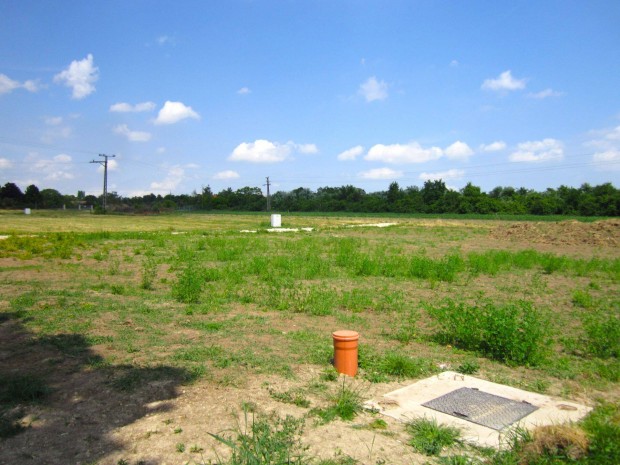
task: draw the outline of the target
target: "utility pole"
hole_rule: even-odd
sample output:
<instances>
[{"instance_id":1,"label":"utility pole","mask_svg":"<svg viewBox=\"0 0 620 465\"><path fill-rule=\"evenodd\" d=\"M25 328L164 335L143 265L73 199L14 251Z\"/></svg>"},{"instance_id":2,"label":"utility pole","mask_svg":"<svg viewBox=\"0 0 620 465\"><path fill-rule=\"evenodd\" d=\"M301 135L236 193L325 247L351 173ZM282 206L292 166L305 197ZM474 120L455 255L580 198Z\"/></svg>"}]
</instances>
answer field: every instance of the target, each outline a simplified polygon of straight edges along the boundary
<instances>
[{"instance_id":1,"label":"utility pole","mask_svg":"<svg viewBox=\"0 0 620 465\"><path fill-rule=\"evenodd\" d=\"M269 177L266 177L266 184L265 184L267 188L267 210L268 212L271 211L270 196L270 184Z\"/></svg>"},{"instance_id":2,"label":"utility pole","mask_svg":"<svg viewBox=\"0 0 620 465\"><path fill-rule=\"evenodd\" d=\"M108 158L114 158L116 155L110 155L100 154L99 157L104 157L104 161L98 160L93 160L89 163L98 163L104 167L104 172L103 193L103 212L106 213L107 201L107 178Z\"/></svg>"}]
</instances>

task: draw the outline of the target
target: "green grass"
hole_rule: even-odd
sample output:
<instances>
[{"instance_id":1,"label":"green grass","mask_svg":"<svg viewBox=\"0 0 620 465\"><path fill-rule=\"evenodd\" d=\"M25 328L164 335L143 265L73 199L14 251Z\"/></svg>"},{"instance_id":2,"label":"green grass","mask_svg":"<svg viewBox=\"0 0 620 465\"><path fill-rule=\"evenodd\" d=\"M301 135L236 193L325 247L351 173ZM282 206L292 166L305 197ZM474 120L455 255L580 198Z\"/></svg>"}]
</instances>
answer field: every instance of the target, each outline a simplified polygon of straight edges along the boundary
<instances>
[{"instance_id":1,"label":"green grass","mask_svg":"<svg viewBox=\"0 0 620 465\"><path fill-rule=\"evenodd\" d=\"M233 434L217 433L208 433L215 439L230 448L231 452L230 458L226 460L219 458L214 462L220 465L279 465L283 464L302 465L311 463L311 457L306 454L306 448L301 442L300 437L303 431L304 421L290 416L283 418L275 416L270 417L250 414L244 410L244 424L238 424Z\"/></svg>"},{"instance_id":2,"label":"green grass","mask_svg":"<svg viewBox=\"0 0 620 465\"><path fill-rule=\"evenodd\" d=\"M338 418L345 421L352 421L363 409L363 385L355 385L353 380L348 382L344 376L342 382L336 393L330 396L329 405L324 408L315 408L310 413L317 416L324 424Z\"/></svg>"},{"instance_id":3,"label":"green grass","mask_svg":"<svg viewBox=\"0 0 620 465\"><path fill-rule=\"evenodd\" d=\"M410 436L409 444L417 451L426 455L433 456L439 455L444 449L460 443L460 432L457 428L440 425L434 420L423 418L410 420L406 425L406 429Z\"/></svg>"},{"instance_id":4,"label":"green grass","mask_svg":"<svg viewBox=\"0 0 620 465\"><path fill-rule=\"evenodd\" d=\"M463 349L477 351L495 360L513 365L537 365L545 359L550 338L550 324L547 312L535 308L527 301L518 301L500 305L489 303L477 306L472 306L448 300L441 306L427 306L427 312L438 322L438 329L434 337L441 343L454 345Z\"/></svg>"},{"instance_id":5,"label":"green grass","mask_svg":"<svg viewBox=\"0 0 620 465\"><path fill-rule=\"evenodd\" d=\"M189 214L142 218L61 215L17 220L11 227L21 235L0 241L0 257L6 260L0 271L0 290L7 298L0 312L0 324L16 326L21 348L44 351L37 373L56 367L97 371L122 395L137 395L151 384L166 380L214 384L219 389L244 389L246 381L266 376L287 378L287 388L273 389L272 400L328 410L333 419L347 417L360 401L346 397L354 386L343 388L329 362L333 355L331 331L351 328L361 333L358 378L375 383L413 380L435 374L444 363L459 371L521 387L573 397L589 391L613 400L619 381L620 261L610 248L603 254L593 247L580 246L578 252L554 252L531 243L509 242L502 250L485 246L488 231L499 223L484 221L445 224L396 215L399 225L384 229L343 227L350 222L372 222L369 216L291 215L290 225L317 227L313 234L241 234L240 229L257 229L266 223L264 215L212 215ZM295 376L309 371L323 373L315 392ZM21 353L9 344L7 352Z\"/></svg>"}]
</instances>

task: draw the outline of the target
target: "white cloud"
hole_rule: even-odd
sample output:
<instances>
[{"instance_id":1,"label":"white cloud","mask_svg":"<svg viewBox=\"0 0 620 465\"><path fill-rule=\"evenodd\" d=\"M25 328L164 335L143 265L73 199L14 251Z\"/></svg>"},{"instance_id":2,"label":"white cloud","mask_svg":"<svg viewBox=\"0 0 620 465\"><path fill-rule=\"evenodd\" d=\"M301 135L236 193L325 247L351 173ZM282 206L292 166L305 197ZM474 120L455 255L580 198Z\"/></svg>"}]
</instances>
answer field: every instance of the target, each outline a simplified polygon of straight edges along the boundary
<instances>
[{"instance_id":1,"label":"white cloud","mask_svg":"<svg viewBox=\"0 0 620 465\"><path fill-rule=\"evenodd\" d=\"M444 152L447 158L461 160L465 160L471 156L474 152L466 143L459 141L453 142L453 144L446 148Z\"/></svg>"},{"instance_id":2,"label":"white cloud","mask_svg":"<svg viewBox=\"0 0 620 465\"><path fill-rule=\"evenodd\" d=\"M609 140L619 140L620 142L620 126L617 126L617 127L613 129L605 134L605 138Z\"/></svg>"},{"instance_id":3,"label":"white cloud","mask_svg":"<svg viewBox=\"0 0 620 465\"><path fill-rule=\"evenodd\" d=\"M11 161L5 158L0 158L0 169L7 169L12 167L13 165Z\"/></svg>"},{"instance_id":4,"label":"white cloud","mask_svg":"<svg viewBox=\"0 0 620 465\"><path fill-rule=\"evenodd\" d=\"M183 167L176 165L177 166L170 167L166 176L164 180L160 182L153 182L150 184L150 188L156 191L167 192L171 192L184 180L185 171Z\"/></svg>"},{"instance_id":5,"label":"white cloud","mask_svg":"<svg viewBox=\"0 0 620 465\"><path fill-rule=\"evenodd\" d=\"M528 94L528 97L538 99L543 99L551 97L559 97L564 95L564 93L563 92L555 91L550 88L548 88L544 90L536 93L532 93Z\"/></svg>"},{"instance_id":6,"label":"white cloud","mask_svg":"<svg viewBox=\"0 0 620 465\"><path fill-rule=\"evenodd\" d=\"M158 147L156 151L156 153L161 154L165 153L166 152L166 148L164 147Z\"/></svg>"},{"instance_id":7,"label":"white cloud","mask_svg":"<svg viewBox=\"0 0 620 465\"><path fill-rule=\"evenodd\" d=\"M57 117L46 117L44 120L45 124L49 126L57 126L62 124L63 122L63 118L59 116L55 116Z\"/></svg>"},{"instance_id":8,"label":"white cloud","mask_svg":"<svg viewBox=\"0 0 620 465\"><path fill-rule=\"evenodd\" d=\"M509 160L515 162L539 162L555 160L559 160L563 158L563 148L561 142L554 139L548 138L540 141L529 141L521 143L517 145L517 150L510 155Z\"/></svg>"},{"instance_id":9,"label":"white cloud","mask_svg":"<svg viewBox=\"0 0 620 465\"><path fill-rule=\"evenodd\" d=\"M526 88L525 87L526 83L525 79L517 79L512 76L510 70L507 70L494 79L486 79L482 85L482 89L488 90L499 91L512 91Z\"/></svg>"},{"instance_id":10,"label":"white cloud","mask_svg":"<svg viewBox=\"0 0 620 465\"><path fill-rule=\"evenodd\" d=\"M480 149L485 152L494 152L504 150L506 147L506 143L503 141L495 141L489 144L481 144Z\"/></svg>"},{"instance_id":11,"label":"white cloud","mask_svg":"<svg viewBox=\"0 0 620 465\"><path fill-rule=\"evenodd\" d=\"M50 144L54 143L58 139L66 139L72 136L73 131L71 127L67 126L63 126L59 125L55 126L50 123L46 122L47 125L50 126L43 134L40 139L45 143Z\"/></svg>"},{"instance_id":12,"label":"white cloud","mask_svg":"<svg viewBox=\"0 0 620 465\"><path fill-rule=\"evenodd\" d=\"M108 171L117 171L119 167L117 160L116 160L112 158L108 159ZM99 165L98 169L97 169L99 173L103 173L104 171L104 167L103 165Z\"/></svg>"},{"instance_id":13,"label":"white cloud","mask_svg":"<svg viewBox=\"0 0 620 465\"><path fill-rule=\"evenodd\" d=\"M67 180L74 179L75 177L72 173L65 171L61 170L57 170L52 172L47 175L45 179L56 181L63 180Z\"/></svg>"},{"instance_id":14,"label":"white cloud","mask_svg":"<svg viewBox=\"0 0 620 465\"><path fill-rule=\"evenodd\" d=\"M156 106L154 102L147 101L149 102L144 102L133 105L129 104L130 103L121 102L111 105L109 111L112 112L146 112L154 110Z\"/></svg>"},{"instance_id":15,"label":"white cloud","mask_svg":"<svg viewBox=\"0 0 620 465\"><path fill-rule=\"evenodd\" d=\"M49 159L41 159L37 153L30 153L27 160L30 162L30 171L35 172L40 175L44 175L45 179L54 181L63 180L74 179L75 175L71 172L72 168L71 162L73 158L67 154L59 154Z\"/></svg>"},{"instance_id":16,"label":"white cloud","mask_svg":"<svg viewBox=\"0 0 620 465\"><path fill-rule=\"evenodd\" d=\"M358 176L363 179L376 180L380 180L397 179L402 178L404 174L402 171L397 171L386 167L384 168L378 168L358 173Z\"/></svg>"},{"instance_id":17,"label":"white cloud","mask_svg":"<svg viewBox=\"0 0 620 465\"><path fill-rule=\"evenodd\" d=\"M98 79L98 68L94 66L92 54L88 54L85 59L78 61L76 60L72 61L69 67L54 77L54 82L59 83L72 88L72 99L81 99L91 94L96 90L94 84Z\"/></svg>"},{"instance_id":18,"label":"white cloud","mask_svg":"<svg viewBox=\"0 0 620 465\"><path fill-rule=\"evenodd\" d=\"M181 102L166 101L164 105L160 110L154 123L158 125L169 124L173 124L187 118L200 119L199 114L194 111L191 107L185 105Z\"/></svg>"},{"instance_id":19,"label":"white cloud","mask_svg":"<svg viewBox=\"0 0 620 465\"><path fill-rule=\"evenodd\" d=\"M176 45L176 39L167 35L164 35L160 36L156 39L157 43L161 46L166 45L164 44Z\"/></svg>"},{"instance_id":20,"label":"white cloud","mask_svg":"<svg viewBox=\"0 0 620 465\"><path fill-rule=\"evenodd\" d=\"M117 134L125 136L129 141L138 142L146 142L150 140L152 136L150 133L141 131L131 131L126 124L115 126L114 131Z\"/></svg>"},{"instance_id":21,"label":"white cloud","mask_svg":"<svg viewBox=\"0 0 620 465\"><path fill-rule=\"evenodd\" d=\"M432 173L428 173L424 172L419 175L419 179L425 181L430 180L432 181L437 180L450 181L448 180L462 179L465 175L465 171L458 169L452 169L445 171Z\"/></svg>"},{"instance_id":22,"label":"white cloud","mask_svg":"<svg viewBox=\"0 0 620 465\"><path fill-rule=\"evenodd\" d=\"M598 150L592 155L592 160L600 169L613 170L615 171L620 170L620 126L610 129L596 130L591 132L596 138L585 143L585 145L594 147Z\"/></svg>"},{"instance_id":23,"label":"white cloud","mask_svg":"<svg viewBox=\"0 0 620 465\"><path fill-rule=\"evenodd\" d=\"M373 76L366 81L360 85L358 92L360 94L365 98L367 102L378 100L385 100L388 96L388 84L383 81L379 81Z\"/></svg>"},{"instance_id":24,"label":"white cloud","mask_svg":"<svg viewBox=\"0 0 620 465\"><path fill-rule=\"evenodd\" d=\"M18 81L14 80L10 78L4 74L0 74L0 95L3 94L12 92L13 90L23 88L30 92L35 92L39 90L39 86L37 82L32 80L27 80L22 83Z\"/></svg>"},{"instance_id":25,"label":"white cloud","mask_svg":"<svg viewBox=\"0 0 620 465\"><path fill-rule=\"evenodd\" d=\"M63 163L67 163L71 162L72 159L70 155L64 154L61 154L54 156L53 159L55 162Z\"/></svg>"},{"instance_id":26,"label":"white cloud","mask_svg":"<svg viewBox=\"0 0 620 465\"><path fill-rule=\"evenodd\" d=\"M230 170L226 170L215 174L213 177L214 180L225 180L236 179L240 177L240 175L235 171Z\"/></svg>"},{"instance_id":27,"label":"white cloud","mask_svg":"<svg viewBox=\"0 0 620 465\"><path fill-rule=\"evenodd\" d=\"M450 62L450 66L453 67L458 67L459 65L459 64L458 60L453 60Z\"/></svg>"},{"instance_id":28,"label":"white cloud","mask_svg":"<svg viewBox=\"0 0 620 465\"><path fill-rule=\"evenodd\" d=\"M251 143L241 143L235 148L229 158L232 161L246 161L254 163L274 163L281 162L287 159L291 152L291 144L284 144L284 145L266 140L259 139Z\"/></svg>"},{"instance_id":29,"label":"white cloud","mask_svg":"<svg viewBox=\"0 0 620 465\"><path fill-rule=\"evenodd\" d=\"M237 94L244 95L250 94L251 92L251 90L247 87L241 87L237 92Z\"/></svg>"},{"instance_id":30,"label":"white cloud","mask_svg":"<svg viewBox=\"0 0 620 465\"><path fill-rule=\"evenodd\" d=\"M318 149L315 144L298 144L292 141L283 144L262 139L249 143L241 143L232 152L228 159L232 161L245 161L253 163L274 163L281 162L289 158L292 153L311 154L318 153Z\"/></svg>"},{"instance_id":31,"label":"white cloud","mask_svg":"<svg viewBox=\"0 0 620 465\"><path fill-rule=\"evenodd\" d=\"M338 154L337 159L341 161L345 161L354 160L360 155L362 154L364 150L363 146L359 145L357 145Z\"/></svg>"},{"instance_id":32,"label":"white cloud","mask_svg":"<svg viewBox=\"0 0 620 465\"><path fill-rule=\"evenodd\" d=\"M415 163L422 163L441 158L443 151L438 147L422 148L418 142L412 142L408 144L397 144L387 145L379 144L372 146L364 160L396 164Z\"/></svg>"},{"instance_id":33,"label":"white cloud","mask_svg":"<svg viewBox=\"0 0 620 465\"><path fill-rule=\"evenodd\" d=\"M611 162L616 163L620 163L620 150L609 150L604 152L600 152L593 155L593 161L601 163L609 163Z\"/></svg>"},{"instance_id":34,"label":"white cloud","mask_svg":"<svg viewBox=\"0 0 620 465\"><path fill-rule=\"evenodd\" d=\"M294 144L294 146L299 153L306 154L313 154L318 153L318 149L316 145L314 144Z\"/></svg>"}]
</instances>

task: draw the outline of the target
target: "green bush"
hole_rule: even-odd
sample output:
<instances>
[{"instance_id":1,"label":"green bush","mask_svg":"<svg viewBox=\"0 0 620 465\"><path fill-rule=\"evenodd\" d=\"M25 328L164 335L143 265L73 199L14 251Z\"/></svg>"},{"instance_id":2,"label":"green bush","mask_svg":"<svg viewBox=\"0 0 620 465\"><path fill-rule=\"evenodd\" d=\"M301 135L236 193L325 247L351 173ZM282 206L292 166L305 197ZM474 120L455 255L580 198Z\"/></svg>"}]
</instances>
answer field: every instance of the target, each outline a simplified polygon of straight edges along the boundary
<instances>
[{"instance_id":1,"label":"green bush","mask_svg":"<svg viewBox=\"0 0 620 465\"><path fill-rule=\"evenodd\" d=\"M620 357L620 317L613 315L602 313L588 315L584 320L584 324L586 335L586 348L589 353L595 356L603 358Z\"/></svg>"},{"instance_id":2,"label":"green bush","mask_svg":"<svg viewBox=\"0 0 620 465\"><path fill-rule=\"evenodd\" d=\"M512 365L538 365L544 358L549 337L549 321L545 314L533 308L529 302L521 301L499 305L488 303L482 306L468 306L462 303L457 304L449 299L443 306L426 308L428 312L437 322L439 327L434 336L441 343L454 345L462 349L478 351L491 358Z\"/></svg>"}]
</instances>

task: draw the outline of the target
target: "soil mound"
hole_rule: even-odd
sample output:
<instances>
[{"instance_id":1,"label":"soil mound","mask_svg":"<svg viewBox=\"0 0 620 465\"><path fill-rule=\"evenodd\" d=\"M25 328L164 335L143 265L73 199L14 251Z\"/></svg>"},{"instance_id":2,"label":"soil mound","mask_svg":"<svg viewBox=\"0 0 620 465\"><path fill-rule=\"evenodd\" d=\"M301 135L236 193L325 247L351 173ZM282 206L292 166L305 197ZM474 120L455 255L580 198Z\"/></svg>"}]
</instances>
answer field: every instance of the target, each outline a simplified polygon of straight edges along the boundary
<instances>
[{"instance_id":1,"label":"soil mound","mask_svg":"<svg viewBox=\"0 0 620 465\"><path fill-rule=\"evenodd\" d=\"M620 245L620 219L612 219L586 223L573 220L549 223L545 222L533 222L513 223L509 225L501 226L491 231L491 237L502 240L520 241L547 244L580 245L589 245L614 247Z\"/></svg>"}]
</instances>

